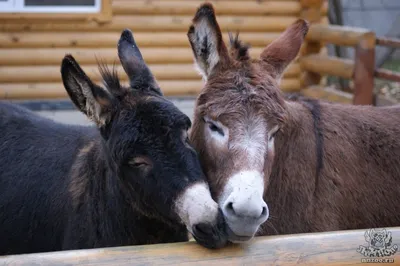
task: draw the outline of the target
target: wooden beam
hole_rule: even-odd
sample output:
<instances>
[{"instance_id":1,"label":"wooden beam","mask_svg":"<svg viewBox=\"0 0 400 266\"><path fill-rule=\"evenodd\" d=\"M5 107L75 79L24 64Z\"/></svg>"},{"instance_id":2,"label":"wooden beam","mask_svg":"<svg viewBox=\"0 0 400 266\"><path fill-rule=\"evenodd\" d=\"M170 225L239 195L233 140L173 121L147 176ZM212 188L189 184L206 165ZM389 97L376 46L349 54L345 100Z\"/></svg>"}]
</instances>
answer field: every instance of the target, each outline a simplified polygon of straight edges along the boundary
<instances>
[{"instance_id":1,"label":"wooden beam","mask_svg":"<svg viewBox=\"0 0 400 266\"><path fill-rule=\"evenodd\" d=\"M301 90L301 94L308 97L323 100L325 101L341 103L346 104L352 104L353 94L345 92L335 89L331 87L326 87L315 85L317 86L311 86Z\"/></svg>"},{"instance_id":2,"label":"wooden beam","mask_svg":"<svg viewBox=\"0 0 400 266\"><path fill-rule=\"evenodd\" d=\"M6 32L50 31L86 32L88 31L99 32L120 31L125 28L129 28L135 32L143 32L150 31L154 32L173 31L182 31L186 32L194 16L188 16L146 15L119 15L114 17L110 23L99 23L92 21L85 23L59 22L49 23L45 21L34 23L32 21L24 20L16 21L12 23L6 20L0 22L0 31ZM265 32L281 32L297 20L297 16L220 16L218 20L221 30ZM102 40L96 39L100 42Z\"/></svg>"},{"instance_id":3,"label":"wooden beam","mask_svg":"<svg viewBox=\"0 0 400 266\"><path fill-rule=\"evenodd\" d=\"M117 15L133 15L137 14L144 15L161 15L165 14L170 15L194 15L197 9L204 1L199 0L187 1L165 1L155 0L151 1L145 0L136 0L133 5L131 0L113 0L113 13ZM215 0L208 2L212 3L216 11L217 16L224 15L260 15L264 16L269 15L296 15L301 11L300 3L291 1L237 1L231 2Z\"/></svg>"},{"instance_id":4,"label":"wooden beam","mask_svg":"<svg viewBox=\"0 0 400 266\"><path fill-rule=\"evenodd\" d=\"M0 49L0 66L19 66L42 65L55 65L59 66L63 57L68 53L72 54L77 59L80 64L97 64L96 57L105 61L106 63L111 64L115 61L119 63L116 46L112 48L99 48L95 49L89 48L68 48L70 49L59 48L47 49L49 48L30 49ZM179 63L188 63L193 65L193 54L191 49L187 48L172 47L170 48L149 48L145 47L140 49L145 61L150 64L157 64L166 63L170 64ZM251 58L258 58L264 48L262 47L254 47L249 50ZM300 71L299 67L289 69L288 75L294 76L299 75Z\"/></svg>"},{"instance_id":5,"label":"wooden beam","mask_svg":"<svg viewBox=\"0 0 400 266\"><path fill-rule=\"evenodd\" d=\"M356 46L362 38L364 38L365 34L369 33L370 31L366 29L361 28L341 26L334 25L312 24L306 38L307 40L311 40L320 42L324 42L332 44L347 46Z\"/></svg>"},{"instance_id":6,"label":"wooden beam","mask_svg":"<svg viewBox=\"0 0 400 266\"><path fill-rule=\"evenodd\" d=\"M215 265L219 266L224 265L313 265L317 266L350 265L363 265L362 259L391 259L395 262L390 265L398 264L400 260L400 251L393 255L385 257L366 257L359 252L363 247L368 248L369 244L365 239L366 230L347 230L342 231L306 234L302 234L258 237L249 243L239 244L233 244L218 250L210 250L203 247L194 242L176 243L151 245L119 247L96 249L77 250L19 255L0 257L0 264L5 265L65 265L180 265L205 265L210 266ZM400 227L385 228L390 233L393 241L390 246L397 250L400 237Z\"/></svg>"},{"instance_id":7,"label":"wooden beam","mask_svg":"<svg viewBox=\"0 0 400 266\"><path fill-rule=\"evenodd\" d=\"M375 70L374 76L377 78L393 81L398 82L400 82L400 73L397 73L386 69L380 68Z\"/></svg>"},{"instance_id":8,"label":"wooden beam","mask_svg":"<svg viewBox=\"0 0 400 266\"><path fill-rule=\"evenodd\" d=\"M10 83L33 82L61 82L60 65L55 66L47 65L45 66L8 66L0 67L0 83ZM191 64L150 64L149 67L157 79L165 79L169 80L180 79L184 80L197 79L201 78L199 73L195 69L192 62ZM97 65L82 65L81 66L88 76L94 80L100 80L100 76ZM293 64L284 72L284 78L291 77L295 77L300 72L298 64ZM116 64L116 68L122 81L128 79L122 67L118 64ZM79 62L79 56L76 56L76 60ZM59 62L62 60L59 57Z\"/></svg>"},{"instance_id":9,"label":"wooden beam","mask_svg":"<svg viewBox=\"0 0 400 266\"><path fill-rule=\"evenodd\" d=\"M0 83L0 99L45 99L68 98L68 96L61 82L55 82L53 83ZM194 80L157 80L158 84L165 95L169 96L198 95L203 86L203 82L199 79ZM281 79L280 88L285 92L297 92L301 90L299 79Z\"/></svg>"},{"instance_id":10,"label":"wooden beam","mask_svg":"<svg viewBox=\"0 0 400 266\"><path fill-rule=\"evenodd\" d=\"M375 33L371 32L366 34L356 47L355 52L355 62L353 75L354 85L354 94L353 103L356 105L372 105L374 98L374 83L375 61L375 46L376 42Z\"/></svg>"},{"instance_id":11,"label":"wooden beam","mask_svg":"<svg viewBox=\"0 0 400 266\"><path fill-rule=\"evenodd\" d=\"M29 32L14 32L10 33L4 32L0 32L0 48L48 48L65 47L100 48L104 47L115 48L121 32L37 32L33 33ZM188 39L185 32L159 32L155 33L149 32L134 32L136 42L142 47L184 47L190 49ZM240 39L247 43L249 43L253 46L266 46L278 37L280 33L268 32L240 32ZM224 42L228 43L228 34L225 30L223 33Z\"/></svg>"},{"instance_id":12,"label":"wooden beam","mask_svg":"<svg viewBox=\"0 0 400 266\"><path fill-rule=\"evenodd\" d=\"M376 38L376 45L384 46L399 49L400 47L400 39L396 38L384 37L378 37L380 38Z\"/></svg>"},{"instance_id":13,"label":"wooden beam","mask_svg":"<svg viewBox=\"0 0 400 266\"><path fill-rule=\"evenodd\" d=\"M308 71L316 73L336 76L345 78L350 79L353 77L354 67L354 61L347 59L343 59L331 56L322 55L316 54L312 54L300 58L299 61L302 68Z\"/></svg>"}]
</instances>

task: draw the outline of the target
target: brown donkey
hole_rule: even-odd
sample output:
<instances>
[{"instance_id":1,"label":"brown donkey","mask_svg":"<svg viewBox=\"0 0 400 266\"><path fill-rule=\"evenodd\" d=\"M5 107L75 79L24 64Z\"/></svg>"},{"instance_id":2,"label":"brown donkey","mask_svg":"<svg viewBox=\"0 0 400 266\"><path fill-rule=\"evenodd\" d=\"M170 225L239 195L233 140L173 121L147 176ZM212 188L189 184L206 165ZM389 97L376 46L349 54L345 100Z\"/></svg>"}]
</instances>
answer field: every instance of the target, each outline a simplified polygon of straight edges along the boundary
<instances>
[{"instance_id":1,"label":"brown donkey","mask_svg":"<svg viewBox=\"0 0 400 266\"><path fill-rule=\"evenodd\" d=\"M250 59L247 46L236 38L231 36L229 51L225 45L211 4L204 4L198 9L188 33L196 64L205 81L205 85L197 99L191 136L191 140L198 152L214 197L222 209L230 229L230 241L237 242L249 240L255 235L299 233L377 227L400 226L400 107L379 108L368 106L354 106L326 103L315 100L287 101L278 85L283 71L298 53L309 27L307 22L300 19L283 32L280 37L265 48L258 59Z\"/></svg>"}]
</instances>

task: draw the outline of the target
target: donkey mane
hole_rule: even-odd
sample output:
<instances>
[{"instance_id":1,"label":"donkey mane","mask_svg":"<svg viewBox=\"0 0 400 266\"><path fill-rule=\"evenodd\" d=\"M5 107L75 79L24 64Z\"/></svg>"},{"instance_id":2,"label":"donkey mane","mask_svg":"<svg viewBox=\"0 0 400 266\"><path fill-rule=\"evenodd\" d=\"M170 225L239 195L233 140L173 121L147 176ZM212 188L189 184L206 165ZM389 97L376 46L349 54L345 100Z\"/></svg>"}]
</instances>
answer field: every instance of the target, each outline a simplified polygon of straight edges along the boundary
<instances>
[{"instance_id":1,"label":"donkey mane","mask_svg":"<svg viewBox=\"0 0 400 266\"><path fill-rule=\"evenodd\" d=\"M320 173L323 168L323 164L324 142L323 132L321 122L321 109L320 100L314 99L302 99L301 102L310 112L313 120L313 127L315 138L316 145L315 146L316 157L317 163L316 162L315 183L315 188L319 188L319 183ZM314 194L317 193L315 189Z\"/></svg>"},{"instance_id":2,"label":"donkey mane","mask_svg":"<svg viewBox=\"0 0 400 266\"><path fill-rule=\"evenodd\" d=\"M104 60L96 58L98 69L103 81L103 83L108 89L112 91L113 94L117 95L121 94L122 88L116 66L116 62L114 61L111 67L111 68L108 66Z\"/></svg>"},{"instance_id":3,"label":"donkey mane","mask_svg":"<svg viewBox=\"0 0 400 266\"><path fill-rule=\"evenodd\" d=\"M238 31L234 37L230 31L229 33L229 39L231 47L231 56L236 59L240 61L246 61L250 59L250 57L248 51L251 45L243 43L239 38L239 33Z\"/></svg>"}]
</instances>

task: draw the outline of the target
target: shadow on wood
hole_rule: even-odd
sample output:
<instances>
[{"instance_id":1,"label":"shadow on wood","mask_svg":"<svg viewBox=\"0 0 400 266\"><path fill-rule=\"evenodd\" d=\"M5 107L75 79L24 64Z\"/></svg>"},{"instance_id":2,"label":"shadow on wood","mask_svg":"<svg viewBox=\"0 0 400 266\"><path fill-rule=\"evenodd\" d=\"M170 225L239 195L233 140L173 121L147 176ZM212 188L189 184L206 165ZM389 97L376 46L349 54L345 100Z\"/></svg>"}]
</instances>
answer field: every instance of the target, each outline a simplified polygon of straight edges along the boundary
<instances>
[{"instance_id":1,"label":"shadow on wood","mask_svg":"<svg viewBox=\"0 0 400 266\"><path fill-rule=\"evenodd\" d=\"M238 245L232 245L219 250L208 250L193 242L124 247L43 253L0 257L0 265L90 265L174 265L178 264L191 265L321 265L362 265L362 259L369 259L357 251L362 246L366 247L370 246L365 237L366 230L350 230L346 231L262 237L258 237L249 243ZM400 243L400 227L386 228L391 234L392 240L389 249L397 250ZM393 265L400 263L400 254L398 250L394 255L382 258L384 259L394 259ZM378 257L372 257L372 259L382 259Z\"/></svg>"}]
</instances>

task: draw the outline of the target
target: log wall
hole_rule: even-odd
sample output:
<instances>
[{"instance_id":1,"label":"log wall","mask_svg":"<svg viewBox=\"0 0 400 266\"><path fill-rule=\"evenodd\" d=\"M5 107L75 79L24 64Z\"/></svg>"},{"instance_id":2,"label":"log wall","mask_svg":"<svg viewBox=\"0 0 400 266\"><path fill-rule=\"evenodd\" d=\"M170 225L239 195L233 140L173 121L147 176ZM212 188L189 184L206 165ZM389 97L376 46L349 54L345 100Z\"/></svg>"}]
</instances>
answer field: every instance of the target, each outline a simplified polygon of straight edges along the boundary
<instances>
[{"instance_id":1,"label":"log wall","mask_svg":"<svg viewBox=\"0 0 400 266\"><path fill-rule=\"evenodd\" d=\"M65 98L67 95L61 82L60 67L61 60L66 53L71 53L78 61L86 72L96 81L101 80L96 65L96 56L111 64L116 62L121 80L128 80L119 64L116 47L121 31L125 28L131 28L145 59L158 80L162 89L166 95L196 95L202 87L201 78L193 66L193 60L186 34L192 18L196 10L203 1L197 0L112 0L112 18L108 22L92 20L82 21L64 19L28 19L10 20L0 14L0 98L14 99L29 98L41 99L46 98ZM327 0L215 0L210 2L215 6L218 20L227 42L228 36L227 31L239 31L241 38L252 46L251 55L258 56L263 48L277 37L282 31L299 17L305 18L314 23L327 23ZM284 91L291 92L299 91L302 87L301 68L297 59L288 68L281 82L281 86ZM310 53L305 44L302 54ZM314 52L321 52L318 47ZM312 46L319 46L311 42Z\"/></svg>"}]
</instances>

